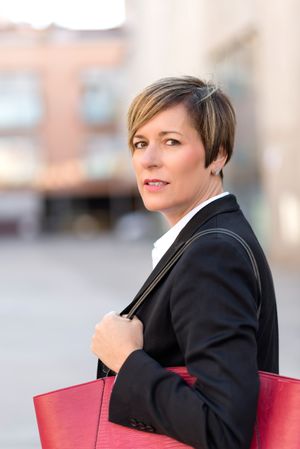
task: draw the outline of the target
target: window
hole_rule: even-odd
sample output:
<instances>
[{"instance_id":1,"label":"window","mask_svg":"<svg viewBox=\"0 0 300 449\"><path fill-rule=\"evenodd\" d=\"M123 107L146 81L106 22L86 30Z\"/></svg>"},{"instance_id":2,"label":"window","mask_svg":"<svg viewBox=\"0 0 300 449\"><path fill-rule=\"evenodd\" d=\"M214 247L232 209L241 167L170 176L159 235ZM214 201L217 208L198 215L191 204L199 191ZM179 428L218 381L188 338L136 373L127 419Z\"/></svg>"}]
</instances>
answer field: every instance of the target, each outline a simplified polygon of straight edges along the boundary
<instances>
[{"instance_id":1,"label":"window","mask_svg":"<svg viewBox=\"0 0 300 449\"><path fill-rule=\"evenodd\" d=\"M37 126L41 120L42 112L42 103L40 93L40 85L38 77L36 74L29 72L0 72L0 130L26 128L31 128Z\"/></svg>"},{"instance_id":2,"label":"window","mask_svg":"<svg viewBox=\"0 0 300 449\"><path fill-rule=\"evenodd\" d=\"M30 184L35 180L38 173L39 166L38 151L38 146L36 140L26 137L0 137L0 186L16 186Z\"/></svg>"},{"instance_id":3,"label":"window","mask_svg":"<svg viewBox=\"0 0 300 449\"><path fill-rule=\"evenodd\" d=\"M85 159L84 163L86 175L88 179L108 179L117 176L122 176L128 172L128 160L126 157L126 149L127 151L126 143L121 137L110 134L103 134L101 135L93 135L88 138L85 153Z\"/></svg>"},{"instance_id":4,"label":"window","mask_svg":"<svg viewBox=\"0 0 300 449\"><path fill-rule=\"evenodd\" d=\"M118 70L109 69L91 68L84 71L81 76L82 89L81 112L82 119L87 125L98 126L103 126L112 124L117 118L119 101L120 83L120 76Z\"/></svg>"}]
</instances>

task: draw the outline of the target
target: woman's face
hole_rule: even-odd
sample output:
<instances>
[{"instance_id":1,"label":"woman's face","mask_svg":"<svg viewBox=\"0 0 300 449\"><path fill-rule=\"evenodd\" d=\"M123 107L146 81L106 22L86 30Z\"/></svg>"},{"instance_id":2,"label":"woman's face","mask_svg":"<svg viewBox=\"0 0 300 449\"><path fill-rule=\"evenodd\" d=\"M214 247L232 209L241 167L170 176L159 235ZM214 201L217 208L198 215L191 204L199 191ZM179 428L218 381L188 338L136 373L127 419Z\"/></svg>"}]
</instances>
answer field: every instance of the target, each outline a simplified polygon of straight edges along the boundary
<instances>
[{"instance_id":1,"label":"woman's face","mask_svg":"<svg viewBox=\"0 0 300 449\"><path fill-rule=\"evenodd\" d=\"M138 188L145 206L149 210L162 212L172 226L198 204L223 191L220 177L212 174L213 164L218 168L223 168L216 165L216 160L205 169L205 151L201 138L191 122L184 104L178 104L159 113L137 130L133 140L133 165L137 180Z\"/></svg>"}]
</instances>

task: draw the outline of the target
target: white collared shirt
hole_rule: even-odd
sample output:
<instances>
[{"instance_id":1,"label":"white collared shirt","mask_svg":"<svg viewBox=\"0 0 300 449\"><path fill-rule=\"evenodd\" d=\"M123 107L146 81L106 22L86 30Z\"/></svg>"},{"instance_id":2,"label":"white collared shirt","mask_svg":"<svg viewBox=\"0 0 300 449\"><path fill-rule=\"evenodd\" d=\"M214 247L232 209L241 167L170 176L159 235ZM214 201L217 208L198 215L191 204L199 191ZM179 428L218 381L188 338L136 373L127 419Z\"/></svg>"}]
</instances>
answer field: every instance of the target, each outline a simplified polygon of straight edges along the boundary
<instances>
[{"instance_id":1,"label":"white collared shirt","mask_svg":"<svg viewBox=\"0 0 300 449\"><path fill-rule=\"evenodd\" d=\"M220 194L215 196L214 196L203 202L198 205L184 216L172 227L161 237L155 242L152 251L152 262L153 268L156 266L163 256L174 242L181 231L196 213L210 203L229 194L229 192L224 192Z\"/></svg>"}]
</instances>

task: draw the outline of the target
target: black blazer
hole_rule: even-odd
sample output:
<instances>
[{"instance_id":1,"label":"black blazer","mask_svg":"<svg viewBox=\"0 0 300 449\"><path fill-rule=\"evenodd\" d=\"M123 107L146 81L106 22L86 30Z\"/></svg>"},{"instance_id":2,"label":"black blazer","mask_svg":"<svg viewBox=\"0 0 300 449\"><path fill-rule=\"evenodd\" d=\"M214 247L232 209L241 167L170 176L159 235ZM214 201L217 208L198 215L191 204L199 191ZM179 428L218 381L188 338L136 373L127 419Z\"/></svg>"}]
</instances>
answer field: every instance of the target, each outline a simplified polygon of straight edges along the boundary
<instances>
[{"instance_id":1,"label":"black blazer","mask_svg":"<svg viewBox=\"0 0 300 449\"><path fill-rule=\"evenodd\" d=\"M154 290L136 313L144 325L144 348L132 353L125 362L119 373L111 396L109 418L112 422L146 431L166 434L193 447L201 449L247 449L250 443L255 419L258 391L258 369L278 373L278 330L275 297L272 278L265 256L249 224L242 213L233 195L228 195L211 203L198 212L185 227L151 274L132 303L124 310L125 314L155 276L167 262L178 247L198 231L218 227L230 229L240 235L250 246L254 254L259 268L262 284L262 305L259 324L257 320L257 304L259 300L259 290L249 258L243 247L231 237L220 234L207 235L194 242L187 250L163 280ZM187 365L189 373L197 378L195 388L190 388L176 374L166 371L164 367Z\"/></svg>"}]
</instances>

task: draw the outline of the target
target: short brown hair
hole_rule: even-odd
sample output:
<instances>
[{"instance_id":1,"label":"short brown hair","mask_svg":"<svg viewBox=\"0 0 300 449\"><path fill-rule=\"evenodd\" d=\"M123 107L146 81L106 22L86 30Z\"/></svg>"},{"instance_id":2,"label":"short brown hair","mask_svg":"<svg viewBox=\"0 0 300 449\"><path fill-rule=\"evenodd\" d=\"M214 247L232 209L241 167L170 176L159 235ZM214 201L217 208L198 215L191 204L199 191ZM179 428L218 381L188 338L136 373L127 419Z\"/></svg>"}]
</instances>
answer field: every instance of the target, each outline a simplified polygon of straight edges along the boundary
<instances>
[{"instance_id":1,"label":"short brown hair","mask_svg":"<svg viewBox=\"0 0 300 449\"><path fill-rule=\"evenodd\" d=\"M232 154L234 142L235 128L236 122L234 109L228 97L218 88L212 83L203 81L195 77L189 76L173 77L163 78L146 87L140 94L135 97L128 111L128 132L129 146L133 151L133 138L138 129L160 112L170 107L181 103L185 105L194 126L201 138L204 146L206 155L205 162L206 167L217 158L221 146L226 154L228 162Z\"/></svg>"}]
</instances>

